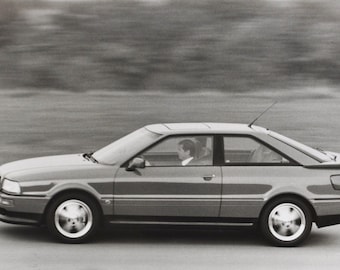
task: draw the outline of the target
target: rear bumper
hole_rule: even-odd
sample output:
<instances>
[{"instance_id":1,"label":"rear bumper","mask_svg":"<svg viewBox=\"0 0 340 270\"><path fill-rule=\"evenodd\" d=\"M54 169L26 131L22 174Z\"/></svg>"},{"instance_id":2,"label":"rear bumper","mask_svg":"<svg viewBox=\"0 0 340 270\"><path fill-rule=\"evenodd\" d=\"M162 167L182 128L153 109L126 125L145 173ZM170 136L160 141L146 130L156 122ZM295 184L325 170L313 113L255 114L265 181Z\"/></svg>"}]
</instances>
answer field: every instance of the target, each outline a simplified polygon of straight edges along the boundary
<instances>
[{"instance_id":1,"label":"rear bumper","mask_svg":"<svg viewBox=\"0 0 340 270\"><path fill-rule=\"evenodd\" d=\"M340 224L340 199L319 199L317 200L312 200L311 202L315 211L315 221L318 227L322 227Z\"/></svg>"},{"instance_id":2,"label":"rear bumper","mask_svg":"<svg viewBox=\"0 0 340 270\"><path fill-rule=\"evenodd\" d=\"M330 215L326 216L320 216L316 218L316 225L320 228L333 225L340 224L340 215Z\"/></svg>"}]
</instances>

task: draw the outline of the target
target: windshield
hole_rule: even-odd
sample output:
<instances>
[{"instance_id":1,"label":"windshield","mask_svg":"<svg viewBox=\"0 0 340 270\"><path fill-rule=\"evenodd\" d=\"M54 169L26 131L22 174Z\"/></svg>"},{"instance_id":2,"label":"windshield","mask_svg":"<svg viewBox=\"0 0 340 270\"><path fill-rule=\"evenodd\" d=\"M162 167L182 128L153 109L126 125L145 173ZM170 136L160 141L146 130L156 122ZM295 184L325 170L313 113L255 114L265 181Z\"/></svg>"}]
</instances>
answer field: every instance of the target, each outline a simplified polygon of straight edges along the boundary
<instances>
[{"instance_id":1,"label":"windshield","mask_svg":"<svg viewBox=\"0 0 340 270\"><path fill-rule=\"evenodd\" d=\"M326 154L318 150L308 146L289 138L275 132L272 131L268 134L272 137L284 143L285 143L311 157L315 159L320 162L327 162L332 160L332 158Z\"/></svg>"},{"instance_id":2,"label":"windshield","mask_svg":"<svg viewBox=\"0 0 340 270\"><path fill-rule=\"evenodd\" d=\"M141 128L125 136L102 148L95 152L93 156L99 163L110 164L114 164L120 161L124 161L145 148L162 135L160 135L149 131L145 128Z\"/></svg>"}]
</instances>

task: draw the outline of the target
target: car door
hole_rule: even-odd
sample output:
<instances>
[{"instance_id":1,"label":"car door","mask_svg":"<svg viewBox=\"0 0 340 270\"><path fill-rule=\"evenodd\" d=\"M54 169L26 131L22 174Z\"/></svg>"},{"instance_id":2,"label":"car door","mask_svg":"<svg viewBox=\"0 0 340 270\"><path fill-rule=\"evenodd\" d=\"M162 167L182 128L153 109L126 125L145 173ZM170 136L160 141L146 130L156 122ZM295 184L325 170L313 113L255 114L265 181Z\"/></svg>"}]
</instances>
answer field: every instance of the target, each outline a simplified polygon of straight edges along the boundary
<instances>
[{"instance_id":1,"label":"car door","mask_svg":"<svg viewBox=\"0 0 340 270\"><path fill-rule=\"evenodd\" d=\"M222 180L220 167L213 166L213 136L209 135L197 135L193 136L170 136L142 152L137 156L145 160L145 167L127 171L125 165L121 167L116 174L114 186L114 214L128 216L179 217L217 217L219 213L221 201L221 188ZM183 152L189 153L192 155L190 162L179 159L179 145L185 141L193 148Z\"/></svg>"},{"instance_id":2,"label":"car door","mask_svg":"<svg viewBox=\"0 0 340 270\"><path fill-rule=\"evenodd\" d=\"M289 182L300 178L302 168L295 162L288 157L274 149L252 136L238 135L227 135L220 138L222 146L219 146L223 149L222 172L223 177L222 192L221 217L236 218L257 218L265 202L266 196L274 187L278 189L285 186L289 185Z\"/></svg>"}]
</instances>

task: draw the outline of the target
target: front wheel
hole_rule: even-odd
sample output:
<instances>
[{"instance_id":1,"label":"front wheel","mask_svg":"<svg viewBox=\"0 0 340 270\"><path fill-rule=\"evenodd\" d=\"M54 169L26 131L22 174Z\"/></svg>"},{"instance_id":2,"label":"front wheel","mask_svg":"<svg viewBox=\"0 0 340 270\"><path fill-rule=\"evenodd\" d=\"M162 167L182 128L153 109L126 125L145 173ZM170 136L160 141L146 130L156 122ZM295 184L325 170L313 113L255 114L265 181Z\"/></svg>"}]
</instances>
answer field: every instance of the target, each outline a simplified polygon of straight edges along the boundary
<instances>
[{"instance_id":1,"label":"front wheel","mask_svg":"<svg viewBox=\"0 0 340 270\"><path fill-rule=\"evenodd\" d=\"M65 195L60 197L53 201L47 211L46 218L46 224L49 231L56 237L63 242L68 243L79 243L87 241L93 236L97 229L99 217L99 212L95 203L85 195L81 194Z\"/></svg>"},{"instance_id":2,"label":"front wheel","mask_svg":"<svg viewBox=\"0 0 340 270\"><path fill-rule=\"evenodd\" d=\"M260 224L263 235L273 244L277 246L296 246L302 243L307 238L310 233L312 225L312 216L309 207L301 200L293 198L281 198L269 204L264 210L260 219Z\"/></svg>"}]
</instances>

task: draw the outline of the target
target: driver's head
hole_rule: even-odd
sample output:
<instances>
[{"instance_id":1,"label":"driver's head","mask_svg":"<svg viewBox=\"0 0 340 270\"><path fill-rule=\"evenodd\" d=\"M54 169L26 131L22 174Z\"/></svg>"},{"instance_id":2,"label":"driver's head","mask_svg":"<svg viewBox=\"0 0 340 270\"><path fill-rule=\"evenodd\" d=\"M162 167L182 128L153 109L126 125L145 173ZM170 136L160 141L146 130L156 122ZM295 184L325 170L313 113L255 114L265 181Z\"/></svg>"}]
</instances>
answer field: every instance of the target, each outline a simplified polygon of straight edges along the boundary
<instances>
[{"instance_id":1,"label":"driver's head","mask_svg":"<svg viewBox=\"0 0 340 270\"><path fill-rule=\"evenodd\" d=\"M185 160L189 158L194 156L195 154L195 143L188 139L184 139L186 140L183 140L178 143L177 150L178 156L180 160Z\"/></svg>"}]
</instances>

